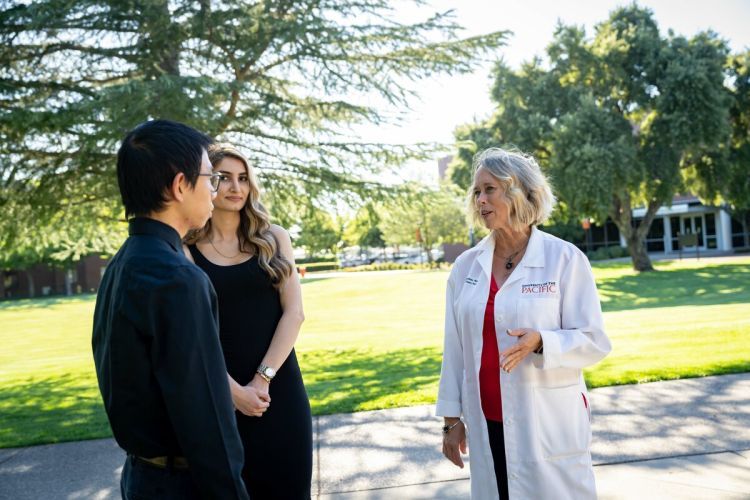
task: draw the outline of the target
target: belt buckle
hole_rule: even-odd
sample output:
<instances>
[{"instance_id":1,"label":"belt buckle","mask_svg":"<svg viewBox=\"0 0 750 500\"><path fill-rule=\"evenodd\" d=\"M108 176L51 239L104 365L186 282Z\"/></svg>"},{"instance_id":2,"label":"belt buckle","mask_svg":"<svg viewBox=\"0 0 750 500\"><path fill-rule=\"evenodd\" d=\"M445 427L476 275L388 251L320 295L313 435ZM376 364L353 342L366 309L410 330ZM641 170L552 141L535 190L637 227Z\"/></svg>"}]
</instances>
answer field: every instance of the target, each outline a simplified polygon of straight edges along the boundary
<instances>
[{"instance_id":1,"label":"belt buckle","mask_svg":"<svg viewBox=\"0 0 750 500\"><path fill-rule=\"evenodd\" d=\"M171 468L176 469L188 469L188 463L186 458L181 456L169 456L147 457L135 456L136 459L156 467L167 469Z\"/></svg>"}]
</instances>

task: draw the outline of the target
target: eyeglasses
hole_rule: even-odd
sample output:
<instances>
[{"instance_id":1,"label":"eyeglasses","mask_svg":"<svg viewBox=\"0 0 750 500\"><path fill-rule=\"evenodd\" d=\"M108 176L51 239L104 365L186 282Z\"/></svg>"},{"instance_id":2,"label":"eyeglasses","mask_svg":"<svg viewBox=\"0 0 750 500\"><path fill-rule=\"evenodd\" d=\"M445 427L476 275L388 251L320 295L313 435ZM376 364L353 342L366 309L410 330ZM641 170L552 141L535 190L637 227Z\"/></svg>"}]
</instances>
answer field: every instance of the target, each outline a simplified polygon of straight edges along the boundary
<instances>
[{"instance_id":1,"label":"eyeglasses","mask_svg":"<svg viewBox=\"0 0 750 500\"><path fill-rule=\"evenodd\" d=\"M214 192L218 191L219 186L222 179L222 174L218 173L204 174L206 173L199 173L198 176L205 176L210 177L210 181L211 187Z\"/></svg>"}]
</instances>

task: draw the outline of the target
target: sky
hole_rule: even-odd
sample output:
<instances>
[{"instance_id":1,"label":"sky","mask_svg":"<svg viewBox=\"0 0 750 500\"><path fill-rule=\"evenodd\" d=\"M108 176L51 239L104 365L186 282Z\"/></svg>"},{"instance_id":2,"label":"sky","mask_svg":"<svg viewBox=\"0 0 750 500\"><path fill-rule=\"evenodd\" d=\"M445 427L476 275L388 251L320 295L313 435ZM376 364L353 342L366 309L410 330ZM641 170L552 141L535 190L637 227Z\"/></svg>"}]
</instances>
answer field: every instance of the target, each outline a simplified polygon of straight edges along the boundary
<instances>
[{"instance_id":1,"label":"sky","mask_svg":"<svg viewBox=\"0 0 750 500\"><path fill-rule=\"evenodd\" d=\"M419 10L426 14L454 9L457 22L465 28L464 36L472 36L499 30L509 30L513 32L499 55L512 67L517 68L520 64L536 55L542 56L558 22L585 26L587 35L593 35L595 25L607 19L610 12L620 6L629 5L631 1L603 0L547 0L460 0L434 0ZM393 143L437 142L449 145L453 143L453 131L457 125L483 119L490 115L493 106L489 98L491 62L477 67L472 74L450 77L439 77L419 83L418 99L414 100L407 118L398 126L361 127L358 132L363 140ZM651 9L663 35L671 28L676 34L689 37L701 31L713 30L728 42L733 53L750 48L750 0L640 0L637 4ZM402 175L406 178L431 183L437 180L437 157L435 161L409 164ZM413 9L405 9L401 15L410 20L417 14Z\"/></svg>"}]
</instances>

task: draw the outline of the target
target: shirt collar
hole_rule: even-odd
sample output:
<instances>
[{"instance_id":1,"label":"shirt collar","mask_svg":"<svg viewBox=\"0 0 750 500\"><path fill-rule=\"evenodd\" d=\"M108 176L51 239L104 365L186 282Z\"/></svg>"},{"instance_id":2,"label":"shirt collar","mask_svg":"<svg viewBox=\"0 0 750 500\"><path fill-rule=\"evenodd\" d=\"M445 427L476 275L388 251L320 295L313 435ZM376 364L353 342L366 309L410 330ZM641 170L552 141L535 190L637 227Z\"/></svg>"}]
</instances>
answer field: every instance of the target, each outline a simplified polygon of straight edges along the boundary
<instances>
[{"instance_id":1,"label":"shirt collar","mask_svg":"<svg viewBox=\"0 0 750 500\"><path fill-rule=\"evenodd\" d=\"M177 252L182 248L182 241L177 231L171 226L151 218L143 217L137 217L129 220L129 235L148 235L155 236L164 240L172 246Z\"/></svg>"}]
</instances>

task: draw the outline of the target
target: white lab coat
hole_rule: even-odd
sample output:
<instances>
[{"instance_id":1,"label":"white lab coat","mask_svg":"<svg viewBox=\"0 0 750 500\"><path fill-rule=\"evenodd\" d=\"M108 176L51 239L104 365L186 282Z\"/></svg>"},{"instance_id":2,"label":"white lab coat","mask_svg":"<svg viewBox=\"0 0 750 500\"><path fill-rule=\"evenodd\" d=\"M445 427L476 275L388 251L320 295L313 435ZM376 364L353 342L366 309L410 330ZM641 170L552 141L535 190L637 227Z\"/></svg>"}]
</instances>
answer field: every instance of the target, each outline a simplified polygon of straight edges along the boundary
<instances>
[{"instance_id":1,"label":"white lab coat","mask_svg":"<svg viewBox=\"0 0 750 500\"><path fill-rule=\"evenodd\" d=\"M502 407L510 499L582 499L597 498L590 453L591 432L589 400L581 369L598 362L610 352L611 344L604 331L601 308L588 258L571 244L533 228L526 252L496 296L494 310L496 332L500 352L518 341L506 333L506 328L532 328L540 331L543 339L543 355L530 354L510 373L500 372ZM491 235L458 258L450 274L447 287L444 350L436 414L440 416L463 416L468 432L472 499L499 499L486 423L481 406L479 384L484 314L489 293L494 241Z\"/></svg>"}]
</instances>

